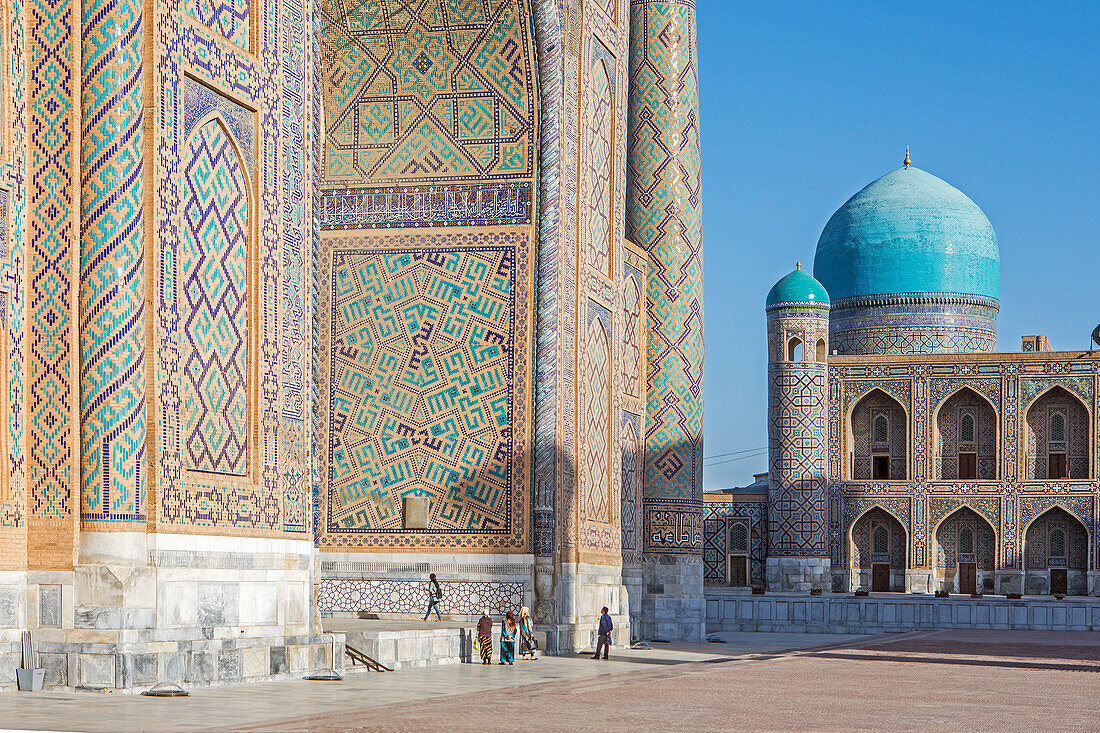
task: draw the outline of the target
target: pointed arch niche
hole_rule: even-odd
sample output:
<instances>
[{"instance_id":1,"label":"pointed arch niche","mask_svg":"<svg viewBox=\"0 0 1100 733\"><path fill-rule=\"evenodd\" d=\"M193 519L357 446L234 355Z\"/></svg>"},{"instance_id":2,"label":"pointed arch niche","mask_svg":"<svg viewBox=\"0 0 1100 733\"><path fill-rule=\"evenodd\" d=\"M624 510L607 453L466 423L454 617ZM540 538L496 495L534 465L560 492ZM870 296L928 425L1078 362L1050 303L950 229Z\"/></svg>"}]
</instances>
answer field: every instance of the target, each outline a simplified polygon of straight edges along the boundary
<instances>
[{"instance_id":1,"label":"pointed arch niche","mask_svg":"<svg viewBox=\"0 0 1100 733\"><path fill-rule=\"evenodd\" d=\"M589 325L586 347L586 383L583 419L584 431L584 472L586 481L582 514L588 520L612 524L614 512L611 475L612 458L611 393L611 362L610 344L603 320L596 316Z\"/></svg>"},{"instance_id":2,"label":"pointed arch niche","mask_svg":"<svg viewBox=\"0 0 1100 733\"><path fill-rule=\"evenodd\" d=\"M1089 538L1087 529L1079 519L1060 507L1049 508L1026 527L1023 553L1025 574L1024 589L1027 594L1043 595L1058 592L1074 595L1085 595L1087 591L1087 574L1089 551Z\"/></svg>"},{"instance_id":3,"label":"pointed arch niche","mask_svg":"<svg viewBox=\"0 0 1100 733\"><path fill-rule=\"evenodd\" d=\"M182 330L180 383L181 395L181 450L184 469L203 473L242 477L248 475L251 426L251 358L253 354L250 313L253 307L252 280L253 203L247 165L225 120L217 113L197 122L187 139L183 157L178 293Z\"/></svg>"},{"instance_id":4,"label":"pointed arch niche","mask_svg":"<svg viewBox=\"0 0 1100 733\"><path fill-rule=\"evenodd\" d=\"M993 591L995 582L996 533L987 519L967 506L962 506L942 520L935 530L934 581L938 589L957 592Z\"/></svg>"},{"instance_id":5,"label":"pointed arch niche","mask_svg":"<svg viewBox=\"0 0 1100 733\"><path fill-rule=\"evenodd\" d=\"M894 398L877 387L860 399L851 410L848 421L847 442L849 456L848 469L848 479L859 481L882 480L904 480L908 478L908 420L905 408Z\"/></svg>"},{"instance_id":6,"label":"pointed arch niche","mask_svg":"<svg viewBox=\"0 0 1100 733\"><path fill-rule=\"evenodd\" d=\"M908 537L900 521L890 513L877 506L867 510L853 523L849 535L849 566L851 590L864 589L880 592L904 592Z\"/></svg>"},{"instance_id":7,"label":"pointed arch niche","mask_svg":"<svg viewBox=\"0 0 1100 733\"><path fill-rule=\"evenodd\" d=\"M1090 445L1091 423L1089 411L1079 398L1060 386L1054 386L1034 401L1027 411L1024 430L1025 448L1024 478L1032 480L1041 479L1053 480L1090 478Z\"/></svg>"},{"instance_id":8,"label":"pointed arch niche","mask_svg":"<svg viewBox=\"0 0 1100 733\"><path fill-rule=\"evenodd\" d=\"M965 386L943 402L937 410L934 422L934 461L933 477L942 480L994 480L998 478L998 418L996 412L986 397Z\"/></svg>"}]
</instances>

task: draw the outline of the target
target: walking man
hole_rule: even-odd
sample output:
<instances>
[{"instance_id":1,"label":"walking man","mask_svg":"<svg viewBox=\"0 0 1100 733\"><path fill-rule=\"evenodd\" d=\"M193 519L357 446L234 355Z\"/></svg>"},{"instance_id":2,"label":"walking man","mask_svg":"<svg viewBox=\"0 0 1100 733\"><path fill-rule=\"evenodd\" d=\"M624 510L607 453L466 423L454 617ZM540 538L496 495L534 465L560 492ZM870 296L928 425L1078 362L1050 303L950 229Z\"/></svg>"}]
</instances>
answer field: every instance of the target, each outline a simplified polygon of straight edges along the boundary
<instances>
[{"instance_id":1,"label":"walking man","mask_svg":"<svg viewBox=\"0 0 1100 733\"><path fill-rule=\"evenodd\" d=\"M595 653L592 658L595 659L600 659L601 646L603 651L603 659L607 661L611 639L611 633L613 629L613 623L609 614L609 610L606 606L601 609L601 615L598 630L598 639Z\"/></svg>"},{"instance_id":2,"label":"walking man","mask_svg":"<svg viewBox=\"0 0 1100 733\"><path fill-rule=\"evenodd\" d=\"M426 588L428 595L428 607L422 620L427 621L430 614L434 609L438 621L442 621L442 619L439 607L442 597L442 592L441 587L434 573L431 573Z\"/></svg>"}]
</instances>

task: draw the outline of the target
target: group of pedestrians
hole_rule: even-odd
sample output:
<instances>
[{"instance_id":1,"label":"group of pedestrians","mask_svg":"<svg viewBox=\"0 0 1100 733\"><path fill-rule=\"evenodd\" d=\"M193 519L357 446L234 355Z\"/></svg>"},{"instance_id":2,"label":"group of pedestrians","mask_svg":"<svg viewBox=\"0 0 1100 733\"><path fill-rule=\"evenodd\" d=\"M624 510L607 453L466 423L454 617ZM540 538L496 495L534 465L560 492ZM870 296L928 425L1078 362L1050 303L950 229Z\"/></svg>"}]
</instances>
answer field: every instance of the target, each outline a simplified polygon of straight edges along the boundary
<instances>
[{"instance_id":1,"label":"group of pedestrians","mask_svg":"<svg viewBox=\"0 0 1100 733\"><path fill-rule=\"evenodd\" d=\"M500 664L514 665L516 643L520 643L521 659L538 660L532 622L528 607L524 606L520 610L518 622L512 610L507 612L501 623L500 638ZM483 613L477 624L477 644L482 664L491 664L493 652L492 634L494 623L488 609L483 609Z\"/></svg>"},{"instance_id":2,"label":"group of pedestrians","mask_svg":"<svg viewBox=\"0 0 1100 733\"><path fill-rule=\"evenodd\" d=\"M517 640L520 645L521 659L538 660L532 620L527 606L520 609L518 621L512 611L508 611L501 622L500 639L500 664L514 664ZM494 622L488 609L484 609L477 625L477 644L482 664L491 664L493 653L492 635ZM593 659L602 659L607 660L614 626L606 605L601 611L597 635L598 641ZM428 596L428 605L422 620L427 621L433 610L438 620L443 621L439 607L443 597L442 588L434 573L430 573L425 589Z\"/></svg>"}]
</instances>

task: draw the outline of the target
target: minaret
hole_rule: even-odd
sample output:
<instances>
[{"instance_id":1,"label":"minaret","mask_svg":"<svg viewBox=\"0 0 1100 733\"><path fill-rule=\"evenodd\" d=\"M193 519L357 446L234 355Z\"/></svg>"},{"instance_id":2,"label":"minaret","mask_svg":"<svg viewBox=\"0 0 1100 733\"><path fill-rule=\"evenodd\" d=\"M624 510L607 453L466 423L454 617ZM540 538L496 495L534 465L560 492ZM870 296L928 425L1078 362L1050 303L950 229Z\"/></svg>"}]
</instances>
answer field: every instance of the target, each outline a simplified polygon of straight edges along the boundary
<instances>
[{"instance_id":1,"label":"minaret","mask_svg":"<svg viewBox=\"0 0 1100 733\"><path fill-rule=\"evenodd\" d=\"M703 283L699 208L700 182L695 8L693 0L658 1L636 0L630 3L631 25L627 237L647 251L650 261L647 289L648 357L643 504L643 563L648 591L642 602L642 636L671 639L701 639L703 631L701 500L702 464Z\"/></svg>"},{"instance_id":2,"label":"minaret","mask_svg":"<svg viewBox=\"0 0 1100 733\"><path fill-rule=\"evenodd\" d=\"M769 490L768 509L769 543L766 573L768 589L779 591L803 591L815 588L826 589L831 583L827 531L828 527L826 473L827 437L826 411L829 340L829 297L821 283L801 270L800 263L795 270L780 280L771 290L766 301L768 344L769 413Z\"/></svg>"}]
</instances>

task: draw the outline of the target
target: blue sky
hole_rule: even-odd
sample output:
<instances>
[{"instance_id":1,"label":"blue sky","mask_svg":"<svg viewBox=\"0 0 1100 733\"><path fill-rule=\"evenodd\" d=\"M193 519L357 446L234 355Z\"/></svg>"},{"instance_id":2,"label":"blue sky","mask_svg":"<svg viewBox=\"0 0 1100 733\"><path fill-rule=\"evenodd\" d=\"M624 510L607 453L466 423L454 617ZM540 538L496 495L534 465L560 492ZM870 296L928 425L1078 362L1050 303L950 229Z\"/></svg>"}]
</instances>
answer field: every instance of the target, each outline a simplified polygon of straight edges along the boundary
<instances>
[{"instance_id":1,"label":"blue sky","mask_svg":"<svg viewBox=\"0 0 1100 733\"><path fill-rule=\"evenodd\" d=\"M769 287L800 260L811 269L817 238L831 214L865 184L900 165L909 144L914 164L963 190L986 212L998 235L1003 265L998 350L1017 351L1021 334L1049 335L1055 350L1087 349L1092 328L1100 321L1100 247L1095 213L1100 207L1100 3L748 3L737 0L697 0L702 152L706 354L704 456L766 447L766 383L764 299ZM750 452L706 460L705 489L745 484L768 467L766 458Z\"/></svg>"}]
</instances>

